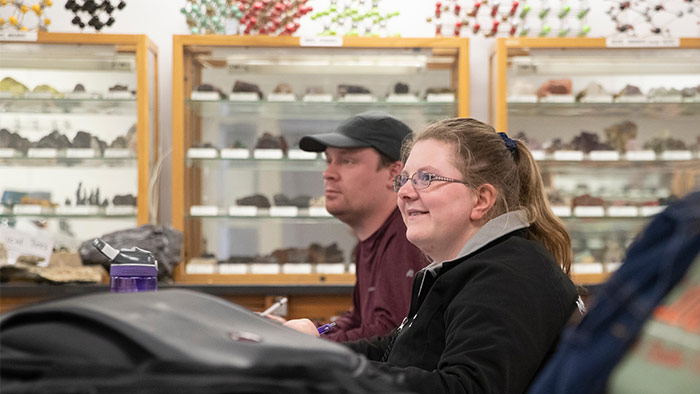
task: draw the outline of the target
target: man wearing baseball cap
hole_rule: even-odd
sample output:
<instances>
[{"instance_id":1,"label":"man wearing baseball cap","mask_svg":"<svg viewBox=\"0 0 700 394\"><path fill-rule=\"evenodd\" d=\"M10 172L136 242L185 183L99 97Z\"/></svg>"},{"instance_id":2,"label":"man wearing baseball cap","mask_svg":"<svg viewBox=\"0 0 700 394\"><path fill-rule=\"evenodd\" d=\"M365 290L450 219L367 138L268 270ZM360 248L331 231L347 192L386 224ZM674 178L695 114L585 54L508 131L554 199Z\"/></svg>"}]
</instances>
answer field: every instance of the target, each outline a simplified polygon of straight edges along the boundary
<instances>
[{"instance_id":1,"label":"man wearing baseball cap","mask_svg":"<svg viewBox=\"0 0 700 394\"><path fill-rule=\"evenodd\" d=\"M354 251L357 278L353 294L353 308L336 320L336 326L324 337L339 342L387 334L399 325L408 312L413 275L428 263L424 255L405 238L406 229L397 206L397 196L393 189L393 178L402 171L403 164L400 160L401 147L404 140L411 137L412 130L401 121L385 113L374 111L358 114L344 121L331 133L306 136L301 139L299 145L302 150L314 152L326 152L327 167L323 174L325 189L325 201L327 211L349 226L358 238L358 243Z\"/></svg>"}]
</instances>

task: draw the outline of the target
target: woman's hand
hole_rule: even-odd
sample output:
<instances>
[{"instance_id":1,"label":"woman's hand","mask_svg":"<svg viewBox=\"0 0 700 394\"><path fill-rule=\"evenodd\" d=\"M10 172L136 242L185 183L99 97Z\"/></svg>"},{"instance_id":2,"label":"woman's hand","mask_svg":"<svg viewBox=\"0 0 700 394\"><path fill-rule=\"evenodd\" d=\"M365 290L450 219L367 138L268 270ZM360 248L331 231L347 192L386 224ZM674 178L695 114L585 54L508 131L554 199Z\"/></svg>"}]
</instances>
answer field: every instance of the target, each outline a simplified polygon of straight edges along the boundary
<instances>
[{"instance_id":1,"label":"woman's hand","mask_svg":"<svg viewBox=\"0 0 700 394\"><path fill-rule=\"evenodd\" d=\"M306 334L318 337L320 336L316 326L311 320L305 318L303 319L297 319L289 320L283 324L286 327L291 328Z\"/></svg>"}]
</instances>

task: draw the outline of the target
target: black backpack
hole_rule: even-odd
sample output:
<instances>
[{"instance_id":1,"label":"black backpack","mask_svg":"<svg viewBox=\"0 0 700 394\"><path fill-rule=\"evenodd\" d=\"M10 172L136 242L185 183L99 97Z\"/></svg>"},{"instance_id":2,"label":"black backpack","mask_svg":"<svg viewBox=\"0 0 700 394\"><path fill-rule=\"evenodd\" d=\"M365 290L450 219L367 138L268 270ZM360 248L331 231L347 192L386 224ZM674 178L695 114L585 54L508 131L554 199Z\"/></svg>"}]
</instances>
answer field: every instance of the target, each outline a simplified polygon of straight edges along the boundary
<instances>
[{"instance_id":1,"label":"black backpack","mask_svg":"<svg viewBox=\"0 0 700 394\"><path fill-rule=\"evenodd\" d=\"M394 387L386 376L368 372L366 359L343 346L303 334L281 326L241 307L219 298L188 290L166 290L155 292L129 293L101 293L48 302L0 315L0 387L3 393L336 393L389 393L404 392Z\"/></svg>"}]
</instances>

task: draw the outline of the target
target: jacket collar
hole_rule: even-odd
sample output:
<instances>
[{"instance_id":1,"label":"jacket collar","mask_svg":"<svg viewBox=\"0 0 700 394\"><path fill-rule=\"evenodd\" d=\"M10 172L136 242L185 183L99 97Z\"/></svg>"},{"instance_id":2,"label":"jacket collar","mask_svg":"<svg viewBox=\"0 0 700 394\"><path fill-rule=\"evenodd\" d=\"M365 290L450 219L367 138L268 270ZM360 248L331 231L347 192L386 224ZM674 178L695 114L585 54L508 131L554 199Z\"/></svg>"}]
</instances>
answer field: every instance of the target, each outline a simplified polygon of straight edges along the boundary
<instances>
[{"instance_id":1,"label":"jacket collar","mask_svg":"<svg viewBox=\"0 0 700 394\"><path fill-rule=\"evenodd\" d=\"M501 215L489 221L475 234L467 241L459 253L457 257L449 261L454 261L464 257L480 249L489 243L505 235L530 226L525 210L515 210ZM448 261L436 261L423 268L435 275L437 274L444 263Z\"/></svg>"}]
</instances>

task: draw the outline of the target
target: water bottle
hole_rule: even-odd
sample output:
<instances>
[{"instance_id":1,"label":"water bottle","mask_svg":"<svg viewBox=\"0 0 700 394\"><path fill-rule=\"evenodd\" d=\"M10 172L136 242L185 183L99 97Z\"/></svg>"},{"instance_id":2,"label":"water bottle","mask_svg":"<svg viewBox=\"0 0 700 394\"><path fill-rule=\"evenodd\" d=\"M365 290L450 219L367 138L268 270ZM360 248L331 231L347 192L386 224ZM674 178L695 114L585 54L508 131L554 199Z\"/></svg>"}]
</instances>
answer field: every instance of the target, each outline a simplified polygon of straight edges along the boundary
<instances>
[{"instance_id":1,"label":"water bottle","mask_svg":"<svg viewBox=\"0 0 700 394\"><path fill-rule=\"evenodd\" d=\"M157 280L158 273L157 262L153 254L149 251L135 247L127 249L117 250L98 238L92 241L93 246L109 259L111 263L110 268L110 291L120 293L129 292L152 291L157 290Z\"/></svg>"}]
</instances>

